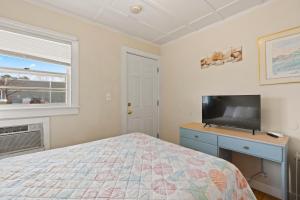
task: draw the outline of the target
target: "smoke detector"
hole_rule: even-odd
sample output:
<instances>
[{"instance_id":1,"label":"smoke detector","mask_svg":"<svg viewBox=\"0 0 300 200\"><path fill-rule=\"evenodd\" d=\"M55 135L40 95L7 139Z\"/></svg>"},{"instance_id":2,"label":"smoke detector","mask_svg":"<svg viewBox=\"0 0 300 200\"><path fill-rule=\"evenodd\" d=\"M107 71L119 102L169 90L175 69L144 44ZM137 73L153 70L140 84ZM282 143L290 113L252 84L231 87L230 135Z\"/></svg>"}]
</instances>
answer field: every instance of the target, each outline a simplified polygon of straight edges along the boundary
<instances>
[{"instance_id":1,"label":"smoke detector","mask_svg":"<svg viewBox=\"0 0 300 200\"><path fill-rule=\"evenodd\" d=\"M134 14L139 14L143 9L144 8L140 5L134 5L130 7L130 11Z\"/></svg>"}]
</instances>

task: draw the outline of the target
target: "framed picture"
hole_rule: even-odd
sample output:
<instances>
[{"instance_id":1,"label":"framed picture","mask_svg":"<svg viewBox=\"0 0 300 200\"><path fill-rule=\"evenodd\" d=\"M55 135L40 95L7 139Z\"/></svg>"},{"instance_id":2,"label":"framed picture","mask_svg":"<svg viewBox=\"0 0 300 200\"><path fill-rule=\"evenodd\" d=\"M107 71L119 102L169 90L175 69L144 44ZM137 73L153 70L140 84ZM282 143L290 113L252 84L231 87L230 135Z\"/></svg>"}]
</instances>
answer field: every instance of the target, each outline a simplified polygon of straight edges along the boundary
<instances>
[{"instance_id":1,"label":"framed picture","mask_svg":"<svg viewBox=\"0 0 300 200\"><path fill-rule=\"evenodd\" d=\"M216 66L223 65L227 63L239 62L242 61L243 57L242 45L237 47L232 47L228 49L226 49L222 51L216 51L209 56L205 57L200 60L201 68L202 69L208 68L212 66Z\"/></svg>"},{"instance_id":2,"label":"framed picture","mask_svg":"<svg viewBox=\"0 0 300 200\"><path fill-rule=\"evenodd\" d=\"M260 82L262 85L269 84L291 83L296 82L300 82L300 27L289 29L277 33L261 37L258 39L259 59Z\"/></svg>"}]
</instances>

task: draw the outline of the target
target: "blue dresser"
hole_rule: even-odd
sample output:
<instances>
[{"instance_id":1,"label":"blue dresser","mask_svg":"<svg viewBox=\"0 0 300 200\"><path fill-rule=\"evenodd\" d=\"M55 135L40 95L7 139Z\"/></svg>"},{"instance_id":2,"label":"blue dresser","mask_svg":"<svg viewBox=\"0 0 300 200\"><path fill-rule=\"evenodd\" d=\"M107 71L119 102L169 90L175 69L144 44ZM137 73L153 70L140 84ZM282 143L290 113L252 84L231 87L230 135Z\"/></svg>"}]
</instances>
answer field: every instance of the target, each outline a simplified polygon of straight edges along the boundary
<instances>
[{"instance_id":1,"label":"blue dresser","mask_svg":"<svg viewBox=\"0 0 300 200\"><path fill-rule=\"evenodd\" d=\"M218 140L218 136L214 134L206 133L192 130L183 128L181 128L180 133L180 144L183 146L197 150L214 156L218 156L218 146L217 148Z\"/></svg>"},{"instance_id":2,"label":"blue dresser","mask_svg":"<svg viewBox=\"0 0 300 200\"><path fill-rule=\"evenodd\" d=\"M217 157L221 157L230 161L232 156L223 153L224 151L231 152L233 151L257 157L263 159L272 161L277 163L281 165L281 178L282 188L281 186L282 194L282 199L287 200L288 198L288 175L287 162L288 140L289 138L286 136L282 138L274 138L269 136L264 133L258 133L255 135L246 132L235 130L220 128L210 127L204 128L203 124L197 123L191 123L180 126L180 145Z\"/></svg>"}]
</instances>

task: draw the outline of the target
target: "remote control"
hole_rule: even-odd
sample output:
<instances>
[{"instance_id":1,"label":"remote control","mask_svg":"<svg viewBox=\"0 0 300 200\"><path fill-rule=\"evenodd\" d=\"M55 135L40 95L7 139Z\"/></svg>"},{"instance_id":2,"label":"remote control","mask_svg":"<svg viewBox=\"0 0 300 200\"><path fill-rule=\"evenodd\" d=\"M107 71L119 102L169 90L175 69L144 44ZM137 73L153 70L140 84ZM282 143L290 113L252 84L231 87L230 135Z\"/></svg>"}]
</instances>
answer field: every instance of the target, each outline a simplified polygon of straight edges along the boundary
<instances>
[{"instance_id":1,"label":"remote control","mask_svg":"<svg viewBox=\"0 0 300 200\"><path fill-rule=\"evenodd\" d=\"M270 131L266 133L268 134L268 135L276 138L283 137L283 134L275 132Z\"/></svg>"}]
</instances>

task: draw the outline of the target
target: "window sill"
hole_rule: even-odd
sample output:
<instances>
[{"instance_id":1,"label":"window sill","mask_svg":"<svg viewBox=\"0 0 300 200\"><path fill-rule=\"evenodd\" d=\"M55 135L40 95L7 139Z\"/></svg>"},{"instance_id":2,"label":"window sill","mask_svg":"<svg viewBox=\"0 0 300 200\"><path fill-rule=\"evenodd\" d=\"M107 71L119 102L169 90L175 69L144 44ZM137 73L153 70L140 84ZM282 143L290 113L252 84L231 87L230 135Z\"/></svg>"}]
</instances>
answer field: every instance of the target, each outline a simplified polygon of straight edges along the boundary
<instances>
[{"instance_id":1,"label":"window sill","mask_svg":"<svg viewBox=\"0 0 300 200\"><path fill-rule=\"evenodd\" d=\"M74 115L79 113L79 107L77 106L68 107L64 106L58 107L56 106L50 107L44 106L46 107L23 107L17 108L13 107L9 108L0 108L0 120L7 119L25 118L34 117L45 117L61 115Z\"/></svg>"}]
</instances>

